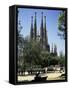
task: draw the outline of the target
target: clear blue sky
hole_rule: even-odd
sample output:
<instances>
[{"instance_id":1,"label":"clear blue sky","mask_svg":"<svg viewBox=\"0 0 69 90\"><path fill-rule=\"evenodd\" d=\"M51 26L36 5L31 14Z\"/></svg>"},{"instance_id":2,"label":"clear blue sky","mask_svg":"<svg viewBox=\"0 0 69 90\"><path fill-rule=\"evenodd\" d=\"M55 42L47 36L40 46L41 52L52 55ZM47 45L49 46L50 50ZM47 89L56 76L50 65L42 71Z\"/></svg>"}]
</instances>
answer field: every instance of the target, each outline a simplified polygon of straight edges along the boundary
<instances>
[{"instance_id":1,"label":"clear blue sky","mask_svg":"<svg viewBox=\"0 0 69 90\"><path fill-rule=\"evenodd\" d=\"M41 12L43 12L43 16L46 16L46 22L47 32L48 38L48 42L50 45L50 47L52 47L52 43L57 45L57 49L58 53L62 51L65 55L65 41L61 39L60 38L58 35L58 27L57 26L59 13L62 11L58 10L53 10L39 9L32 9L18 8L19 12L18 16L18 20L22 21L21 22L22 28L23 26L21 33L24 37L30 35L30 31L31 21L31 16L34 16L34 13L37 12L37 18L36 16L37 20L37 31L40 31L41 19Z\"/></svg>"}]
</instances>

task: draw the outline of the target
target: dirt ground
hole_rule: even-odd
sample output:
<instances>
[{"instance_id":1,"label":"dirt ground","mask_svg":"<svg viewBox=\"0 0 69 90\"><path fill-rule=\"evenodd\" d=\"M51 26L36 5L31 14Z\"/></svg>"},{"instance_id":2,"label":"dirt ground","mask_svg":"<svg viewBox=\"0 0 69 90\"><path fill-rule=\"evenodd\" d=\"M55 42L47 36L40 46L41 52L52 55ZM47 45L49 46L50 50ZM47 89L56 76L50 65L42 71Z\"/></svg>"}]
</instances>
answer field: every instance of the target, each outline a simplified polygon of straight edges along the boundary
<instances>
[{"instance_id":1,"label":"dirt ground","mask_svg":"<svg viewBox=\"0 0 69 90\"><path fill-rule=\"evenodd\" d=\"M49 73L41 74L41 78L42 77L48 76L47 80L63 80L65 78L60 78L60 76L64 73L56 72L51 72L53 73ZM34 80L35 75L28 75L26 76L18 76L17 80L18 78L18 81L29 81Z\"/></svg>"}]
</instances>

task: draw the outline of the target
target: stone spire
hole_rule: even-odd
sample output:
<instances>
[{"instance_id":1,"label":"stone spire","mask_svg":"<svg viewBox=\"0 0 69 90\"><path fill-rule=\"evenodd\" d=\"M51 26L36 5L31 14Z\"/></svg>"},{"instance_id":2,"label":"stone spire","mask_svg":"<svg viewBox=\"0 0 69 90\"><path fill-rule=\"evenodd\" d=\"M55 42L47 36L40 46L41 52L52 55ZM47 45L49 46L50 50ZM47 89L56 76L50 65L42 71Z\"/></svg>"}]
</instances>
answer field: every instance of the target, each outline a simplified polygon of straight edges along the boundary
<instances>
[{"instance_id":1,"label":"stone spire","mask_svg":"<svg viewBox=\"0 0 69 90\"><path fill-rule=\"evenodd\" d=\"M40 39L42 46L43 44L43 12L40 14L42 14L41 18L41 22L40 33Z\"/></svg>"},{"instance_id":2,"label":"stone spire","mask_svg":"<svg viewBox=\"0 0 69 90\"><path fill-rule=\"evenodd\" d=\"M57 47L58 46L54 45L54 55L57 55Z\"/></svg>"},{"instance_id":3,"label":"stone spire","mask_svg":"<svg viewBox=\"0 0 69 90\"><path fill-rule=\"evenodd\" d=\"M51 53L53 53L53 42L52 44Z\"/></svg>"},{"instance_id":4,"label":"stone spire","mask_svg":"<svg viewBox=\"0 0 69 90\"><path fill-rule=\"evenodd\" d=\"M45 48L49 53L50 51L50 47L48 43L48 38L47 34L46 21L46 16L44 16L44 26L43 31L44 37L43 35L44 38L44 42Z\"/></svg>"},{"instance_id":5,"label":"stone spire","mask_svg":"<svg viewBox=\"0 0 69 90\"><path fill-rule=\"evenodd\" d=\"M35 41L37 37L37 28L36 17L36 11L35 13L34 24L34 37Z\"/></svg>"},{"instance_id":6,"label":"stone spire","mask_svg":"<svg viewBox=\"0 0 69 90\"><path fill-rule=\"evenodd\" d=\"M30 37L32 41L33 38L33 16L31 16L31 28Z\"/></svg>"},{"instance_id":7,"label":"stone spire","mask_svg":"<svg viewBox=\"0 0 69 90\"><path fill-rule=\"evenodd\" d=\"M45 40L44 39L45 42L46 47L48 44L48 40L46 27L46 16L44 16L44 38Z\"/></svg>"}]
</instances>

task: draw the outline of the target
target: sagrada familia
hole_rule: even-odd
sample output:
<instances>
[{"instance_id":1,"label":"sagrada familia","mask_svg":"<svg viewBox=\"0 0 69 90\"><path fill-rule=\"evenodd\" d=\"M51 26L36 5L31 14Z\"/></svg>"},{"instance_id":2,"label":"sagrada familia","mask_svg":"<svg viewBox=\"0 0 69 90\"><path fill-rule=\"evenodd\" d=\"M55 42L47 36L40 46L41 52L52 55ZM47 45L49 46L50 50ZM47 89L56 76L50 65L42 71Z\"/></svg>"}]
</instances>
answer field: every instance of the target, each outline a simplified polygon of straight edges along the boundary
<instances>
[{"instance_id":1,"label":"sagrada familia","mask_svg":"<svg viewBox=\"0 0 69 90\"><path fill-rule=\"evenodd\" d=\"M46 16L43 16L43 11L41 14L41 22L40 29L40 33L41 34L37 33L37 24L36 15L37 13L35 11L34 21L34 25L33 22L33 16L31 16L31 24L30 37L31 40L36 40L34 41L39 40L42 48L47 51L50 52L50 46L48 42L48 39L46 25ZM51 53L55 55L57 55L57 46L55 44L53 48L53 44L52 43Z\"/></svg>"}]
</instances>

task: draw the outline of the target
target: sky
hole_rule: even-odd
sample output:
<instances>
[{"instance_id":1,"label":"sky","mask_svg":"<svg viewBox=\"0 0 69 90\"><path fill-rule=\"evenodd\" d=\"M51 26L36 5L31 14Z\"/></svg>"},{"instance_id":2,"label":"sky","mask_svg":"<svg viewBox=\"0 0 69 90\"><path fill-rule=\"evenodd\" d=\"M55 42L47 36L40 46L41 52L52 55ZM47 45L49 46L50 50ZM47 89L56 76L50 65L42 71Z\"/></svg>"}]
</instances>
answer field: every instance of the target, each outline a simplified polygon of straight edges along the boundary
<instances>
[{"instance_id":1,"label":"sky","mask_svg":"<svg viewBox=\"0 0 69 90\"><path fill-rule=\"evenodd\" d=\"M48 40L48 42L50 46L50 49L52 47L52 43L57 45L57 48L58 56L60 52L64 52L62 53L65 54L65 41L58 36L58 27L57 22L58 24L58 20L59 12L60 14L61 10L52 10L40 9L36 9L22 8L18 8L19 13L18 14L18 22L20 20L22 28L23 27L21 31L21 33L23 36L24 37L28 36L29 35L30 35L31 21L31 16L35 17L33 16L35 16L35 12L37 12L36 19L37 17L37 32L40 31L41 21L41 12L43 12L43 16L46 16L46 25Z\"/></svg>"}]
</instances>

